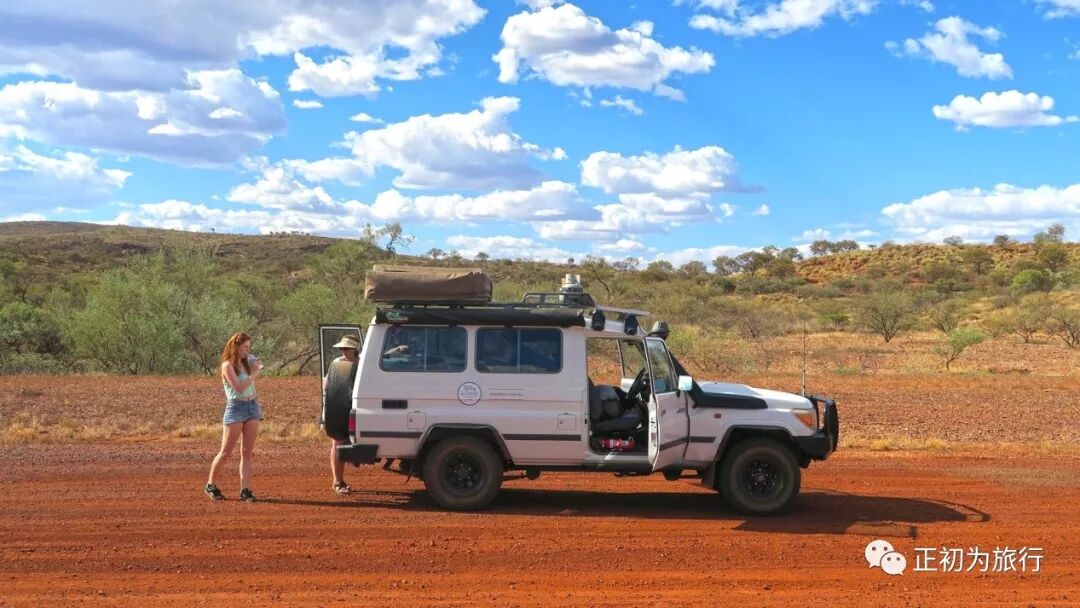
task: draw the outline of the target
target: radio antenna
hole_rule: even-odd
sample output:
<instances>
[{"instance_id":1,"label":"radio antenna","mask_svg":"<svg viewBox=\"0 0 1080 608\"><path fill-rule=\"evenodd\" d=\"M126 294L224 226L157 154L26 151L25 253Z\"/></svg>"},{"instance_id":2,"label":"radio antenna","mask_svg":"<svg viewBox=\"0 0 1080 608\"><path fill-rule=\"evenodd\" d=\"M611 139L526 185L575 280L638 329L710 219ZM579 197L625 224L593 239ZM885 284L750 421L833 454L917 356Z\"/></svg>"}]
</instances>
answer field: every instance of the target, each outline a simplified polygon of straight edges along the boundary
<instances>
[{"instance_id":1,"label":"radio antenna","mask_svg":"<svg viewBox=\"0 0 1080 608\"><path fill-rule=\"evenodd\" d=\"M802 382L801 393L803 397L807 397L807 328L805 319L802 324Z\"/></svg>"}]
</instances>

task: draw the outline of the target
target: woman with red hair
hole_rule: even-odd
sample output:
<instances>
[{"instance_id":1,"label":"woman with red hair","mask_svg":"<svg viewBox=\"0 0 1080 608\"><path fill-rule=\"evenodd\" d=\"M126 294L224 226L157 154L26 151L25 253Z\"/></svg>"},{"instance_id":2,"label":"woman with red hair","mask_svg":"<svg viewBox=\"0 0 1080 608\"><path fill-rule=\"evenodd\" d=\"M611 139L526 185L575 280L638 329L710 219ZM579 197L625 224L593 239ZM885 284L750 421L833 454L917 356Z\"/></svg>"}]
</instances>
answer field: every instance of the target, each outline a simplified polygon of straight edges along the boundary
<instances>
[{"instance_id":1,"label":"woman with red hair","mask_svg":"<svg viewBox=\"0 0 1080 608\"><path fill-rule=\"evenodd\" d=\"M250 354L251 348L251 338L243 332L237 332L228 339L222 355L220 373L227 401L223 419L223 432L221 446L211 465L208 481L204 489L206 494L213 500L222 500L226 498L215 483L221 468L228 459L239 441L241 448L240 473L241 490L240 498L251 503L256 499L249 486L252 473L252 461L255 442L262 414L256 395L254 380L263 368L263 363Z\"/></svg>"}]
</instances>

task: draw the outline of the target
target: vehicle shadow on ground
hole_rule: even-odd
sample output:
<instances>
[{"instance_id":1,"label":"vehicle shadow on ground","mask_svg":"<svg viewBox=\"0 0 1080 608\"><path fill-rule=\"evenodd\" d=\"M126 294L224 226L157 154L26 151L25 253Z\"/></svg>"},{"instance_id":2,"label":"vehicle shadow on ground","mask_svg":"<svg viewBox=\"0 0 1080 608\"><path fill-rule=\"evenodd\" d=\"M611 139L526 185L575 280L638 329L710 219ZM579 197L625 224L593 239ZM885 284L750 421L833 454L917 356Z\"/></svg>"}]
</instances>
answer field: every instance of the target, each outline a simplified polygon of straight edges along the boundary
<instances>
[{"instance_id":1,"label":"vehicle shadow on ground","mask_svg":"<svg viewBox=\"0 0 1080 608\"><path fill-rule=\"evenodd\" d=\"M505 515L548 517L623 517L637 519L649 519L742 521L735 529L749 532L823 534L849 534L873 536L918 538L918 524L953 522L985 523L991 521L991 515L966 505L926 499L863 495L829 491L806 491L800 494L793 509L787 515L776 517L747 517L730 510L715 493L657 492L634 494L576 490L544 490L505 488L484 512ZM423 489L392 491L362 491L335 501L266 499L266 503L341 508L387 508L411 511L442 511Z\"/></svg>"}]
</instances>

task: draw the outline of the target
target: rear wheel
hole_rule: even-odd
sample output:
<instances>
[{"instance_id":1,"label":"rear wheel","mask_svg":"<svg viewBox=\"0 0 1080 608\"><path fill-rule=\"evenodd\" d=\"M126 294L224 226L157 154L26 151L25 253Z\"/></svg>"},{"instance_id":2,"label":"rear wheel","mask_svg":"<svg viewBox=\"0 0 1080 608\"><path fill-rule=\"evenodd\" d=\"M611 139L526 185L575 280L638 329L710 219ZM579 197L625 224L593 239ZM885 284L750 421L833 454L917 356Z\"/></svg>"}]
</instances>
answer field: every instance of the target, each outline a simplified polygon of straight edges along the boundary
<instances>
[{"instance_id":1,"label":"rear wheel","mask_svg":"<svg viewBox=\"0 0 1080 608\"><path fill-rule=\"evenodd\" d=\"M741 513L753 515L771 515L783 513L791 508L800 489L801 471L794 455L790 449L776 440L765 438L755 438L742 441L731 448L720 464L717 481L717 489L730 506Z\"/></svg>"},{"instance_id":2,"label":"rear wheel","mask_svg":"<svg viewBox=\"0 0 1080 608\"><path fill-rule=\"evenodd\" d=\"M451 437L436 444L427 455L423 463L423 480L428 491L441 508L452 510L474 510L486 507L496 496L502 483L503 463L490 444L473 437Z\"/></svg>"}]
</instances>

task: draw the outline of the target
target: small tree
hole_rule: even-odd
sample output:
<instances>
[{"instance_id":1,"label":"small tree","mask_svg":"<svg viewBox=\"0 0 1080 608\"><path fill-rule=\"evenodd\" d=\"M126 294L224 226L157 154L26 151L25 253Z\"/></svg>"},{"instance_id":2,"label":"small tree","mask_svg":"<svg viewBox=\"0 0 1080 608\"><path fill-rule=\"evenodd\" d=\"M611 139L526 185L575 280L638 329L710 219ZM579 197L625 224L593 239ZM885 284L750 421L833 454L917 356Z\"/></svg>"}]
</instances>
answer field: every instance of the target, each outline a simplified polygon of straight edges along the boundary
<instances>
[{"instance_id":1,"label":"small tree","mask_svg":"<svg viewBox=\"0 0 1080 608\"><path fill-rule=\"evenodd\" d=\"M683 264L679 269L679 272L684 276L688 278L695 278L699 277L707 272L707 268L702 262L695 260Z\"/></svg>"},{"instance_id":2,"label":"small tree","mask_svg":"<svg viewBox=\"0 0 1080 608\"><path fill-rule=\"evenodd\" d=\"M945 245L957 247L962 246L964 242L962 237L954 235L955 236L949 236L942 240Z\"/></svg>"},{"instance_id":3,"label":"small tree","mask_svg":"<svg viewBox=\"0 0 1080 608\"><path fill-rule=\"evenodd\" d=\"M946 300L928 308L925 314L926 319L932 327L946 334L950 333L958 327L964 312L964 307L962 303L957 300Z\"/></svg>"},{"instance_id":4,"label":"small tree","mask_svg":"<svg viewBox=\"0 0 1080 608\"><path fill-rule=\"evenodd\" d=\"M946 370L949 370L951 365L967 348L983 341L985 337L981 331L973 327L959 327L953 329L947 333L943 343L935 347L935 352L944 358Z\"/></svg>"},{"instance_id":5,"label":"small tree","mask_svg":"<svg viewBox=\"0 0 1080 608\"><path fill-rule=\"evenodd\" d=\"M993 240L993 246L1000 248L1006 248L1011 246L1015 244L1015 242L1009 235L1005 234L996 235Z\"/></svg>"},{"instance_id":6,"label":"small tree","mask_svg":"<svg viewBox=\"0 0 1080 608\"><path fill-rule=\"evenodd\" d=\"M1050 314L1049 321L1049 330L1054 334L1061 338L1071 348L1076 349L1080 349L1080 310L1072 308L1053 308Z\"/></svg>"},{"instance_id":7,"label":"small tree","mask_svg":"<svg viewBox=\"0 0 1080 608\"><path fill-rule=\"evenodd\" d=\"M1068 266L1069 260L1068 250L1058 242L1046 244L1039 248L1036 258L1043 266L1053 272L1060 272Z\"/></svg>"},{"instance_id":8,"label":"small tree","mask_svg":"<svg viewBox=\"0 0 1080 608\"><path fill-rule=\"evenodd\" d=\"M970 268L972 272L978 275L982 275L992 269L994 262L993 256L982 246L965 248L960 254L961 261Z\"/></svg>"},{"instance_id":9,"label":"small tree","mask_svg":"<svg viewBox=\"0 0 1080 608\"><path fill-rule=\"evenodd\" d=\"M832 312L822 315L822 320L831 326L835 330L842 330L847 327L851 319L851 315L844 312Z\"/></svg>"},{"instance_id":10,"label":"small tree","mask_svg":"<svg viewBox=\"0 0 1080 608\"><path fill-rule=\"evenodd\" d=\"M1056 223L1049 226L1047 230L1034 234L1033 241L1037 246L1041 246L1054 243L1062 243L1064 240L1065 229L1062 224Z\"/></svg>"},{"instance_id":11,"label":"small tree","mask_svg":"<svg viewBox=\"0 0 1080 608\"><path fill-rule=\"evenodd\" d=\"M719 256L713 260L713 265L717 273L721 276L727 276L739 272L741 269L740 263L730 256Z\"/></svg>"},{"instance_id":12,"label":"small tree","mask_svg":"<svg viewBox=\"0 0 1080 608\"><path fill-rule=\"evenodd\" d=\"M901 291L886 291L871 295L858 309L858 321L866 329L881 336L886 343L890 342L898 333L911 325L914 307L912 299Z\"/></svg>"}]
</instances>

